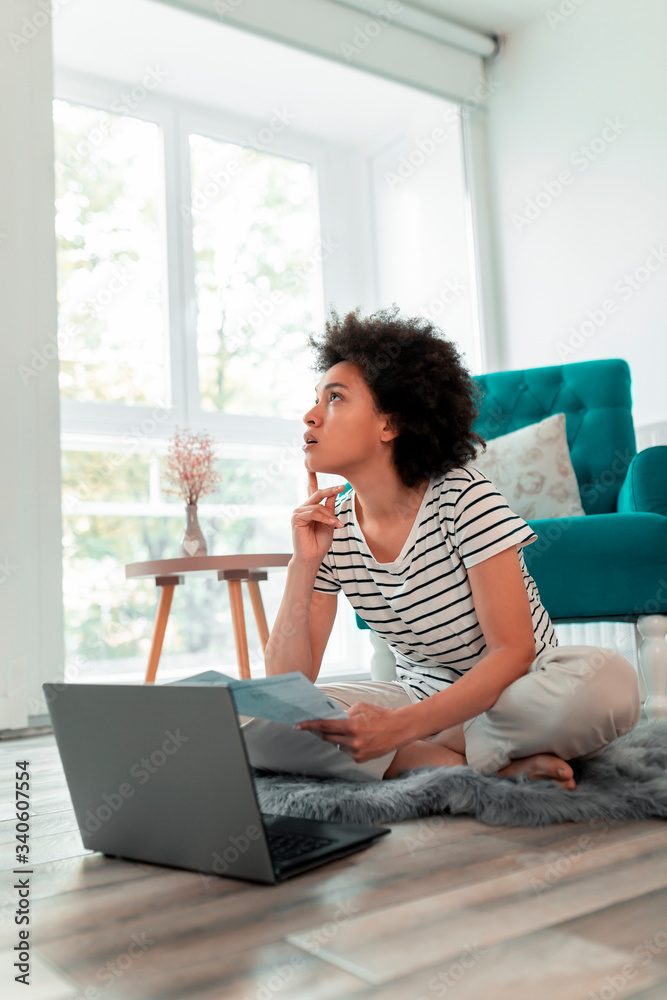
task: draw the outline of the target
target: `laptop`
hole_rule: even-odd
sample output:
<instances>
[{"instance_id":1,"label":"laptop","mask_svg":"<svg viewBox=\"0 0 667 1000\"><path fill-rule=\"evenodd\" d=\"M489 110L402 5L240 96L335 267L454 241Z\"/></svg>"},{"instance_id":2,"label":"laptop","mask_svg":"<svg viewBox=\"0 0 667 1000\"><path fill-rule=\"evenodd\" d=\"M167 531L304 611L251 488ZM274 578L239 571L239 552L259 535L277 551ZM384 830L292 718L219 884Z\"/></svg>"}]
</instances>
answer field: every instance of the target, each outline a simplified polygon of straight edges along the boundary
<instances>
[{"instance_id":1,"label":"laptop","mask_svg":"<svg viewBox=\"0 0 667 1000\"><path fill-rule=\"evenodd\" d=\"M112 856L267 884L273 884L366 847L391 830L386 827L320 821L261 813L232 691L225 684L188 683L187 679L176 684L46 683L42 685L84 847Z\"/></svg>"}]
</instances>

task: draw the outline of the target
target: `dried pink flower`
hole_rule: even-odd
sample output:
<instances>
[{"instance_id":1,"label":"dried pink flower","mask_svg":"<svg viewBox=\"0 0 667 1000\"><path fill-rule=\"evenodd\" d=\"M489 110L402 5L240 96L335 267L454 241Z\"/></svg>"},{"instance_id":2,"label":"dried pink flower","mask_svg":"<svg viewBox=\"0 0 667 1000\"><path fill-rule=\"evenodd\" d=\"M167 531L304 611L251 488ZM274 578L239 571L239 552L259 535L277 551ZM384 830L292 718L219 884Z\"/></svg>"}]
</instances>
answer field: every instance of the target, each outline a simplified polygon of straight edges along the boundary
<instances>
[{"instance_id":1,"label":"dried pink flower","mask_svg":"<svg viewBox=\"0 0 667 1000\"><path fill-rule=\"evenodd\" d=\"M222 477L215 467L216 459L213 440L207 432L191 433L186 429L181 436L177 425L168 453L165 478L175 489L164 487L164 493L182 497L187 505L196 505L201 497L209 493L214 492Z\"/></svg>"}]
</instances>

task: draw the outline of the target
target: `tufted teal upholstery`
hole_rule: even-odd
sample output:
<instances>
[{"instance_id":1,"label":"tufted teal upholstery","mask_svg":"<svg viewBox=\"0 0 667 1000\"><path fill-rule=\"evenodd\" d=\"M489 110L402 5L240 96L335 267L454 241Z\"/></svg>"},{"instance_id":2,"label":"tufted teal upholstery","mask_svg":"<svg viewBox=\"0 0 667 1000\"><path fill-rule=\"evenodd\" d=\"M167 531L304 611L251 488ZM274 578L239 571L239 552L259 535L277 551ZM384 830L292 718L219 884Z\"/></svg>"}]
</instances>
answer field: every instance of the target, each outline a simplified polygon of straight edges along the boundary
<instances>
[{"instance_id":1,"label":"tufted teal upholstery","mask_svg":"<svg viewBox=\"0 0 667 1000\"><path fill-rule=\"evenodd\" d=\"M542 601L554 622L635 620L643 614L667 614L667 447L649 448L637 455L631 408L631 378L628 363L618 358L475 376L483 394L475 429L487 440L521 428L559 412L566 413L566 433L586 517L542 519L528 522L539 538L523 550L527 566L538 587ZM357 614L357 624L363 629L368 627Z\"/></svg>"},{"instance_id":2,"label":"tufted teal upholstery","mask_svg":"<svg viewBox=\"0 0 667 1000\"><path fill-rule=\"evenodd\" d=\"M476 376L475 381L484 394L475 428L485 439L491 439L540 421L555 413L563 412L566 416L566 430L571 459L578 480L583 508L587 514L612 513L616 508L616 500L628 468L637 451L631 410L630 375L629 366L623 359L584 362Z\"/></svg>"}]
</instances>

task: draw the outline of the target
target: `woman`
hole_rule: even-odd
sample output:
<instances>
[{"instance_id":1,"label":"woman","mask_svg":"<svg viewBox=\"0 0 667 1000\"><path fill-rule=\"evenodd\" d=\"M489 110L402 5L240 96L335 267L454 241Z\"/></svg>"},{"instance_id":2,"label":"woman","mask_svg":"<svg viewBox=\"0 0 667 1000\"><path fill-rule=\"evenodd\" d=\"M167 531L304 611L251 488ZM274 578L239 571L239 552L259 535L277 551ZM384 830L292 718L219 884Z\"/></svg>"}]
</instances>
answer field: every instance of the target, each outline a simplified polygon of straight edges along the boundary
<instances>
[{"instance_id":1,"label":"woman","mask_svg":"<svg viewBox=\"0 0 667 1000\"><path fill-rule=\"evenodd\" d=\"M339 589L374 630L386 639L397 660L397 681L321 685L349 715L345 720L312 720L295 727L253 718L242 728L251 763L261 768L359 780L390 778L417 767L467 765L484 772L551 780L568 790L576 787L569 759L590 757L636 725L640 709L635 668L620 655L595 646L560 647L520 549L538 537L473 464L478 447L486 443L472 428L477 412L478 391L452 343L441 338L425 319L400 319L396 306L362 319L355 310L341 319L333 310L321 342L310 337L320 378L314 406L304 415L304 446L309 495L292 516L293 549L284 596L265 653L267 675L299 670L315 682L334 621ZM317 472L340 476L340 486L318 489ZM353 490L339 498L345 479Z\"/></svg>"}]
</instances>

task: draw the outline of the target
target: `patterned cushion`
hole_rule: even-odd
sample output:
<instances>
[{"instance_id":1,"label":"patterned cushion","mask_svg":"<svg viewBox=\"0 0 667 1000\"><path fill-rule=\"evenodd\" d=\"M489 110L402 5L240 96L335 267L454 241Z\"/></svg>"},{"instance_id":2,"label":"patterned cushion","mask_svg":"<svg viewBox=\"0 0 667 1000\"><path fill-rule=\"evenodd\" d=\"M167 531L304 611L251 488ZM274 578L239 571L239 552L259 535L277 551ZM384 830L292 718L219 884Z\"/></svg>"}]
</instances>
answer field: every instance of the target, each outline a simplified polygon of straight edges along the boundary
<instances>
[{"instance_id":1,"label":"patterned cushion","mask_svg":"<svg viewBox=\"0 0 667 1000\"><path fill-rule=\"evenodd\" d=\"M487 448L471 464L490 479L515 513L526 520L559 517L584 516L576 477L570 458L566 435L566 418L564 413L557 413L539 422L487 441Z\"/></svg>"}]
</instances>

